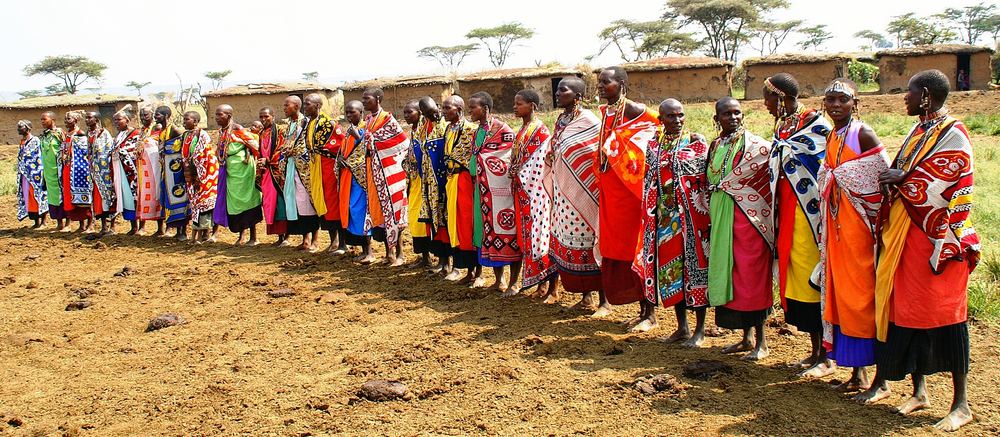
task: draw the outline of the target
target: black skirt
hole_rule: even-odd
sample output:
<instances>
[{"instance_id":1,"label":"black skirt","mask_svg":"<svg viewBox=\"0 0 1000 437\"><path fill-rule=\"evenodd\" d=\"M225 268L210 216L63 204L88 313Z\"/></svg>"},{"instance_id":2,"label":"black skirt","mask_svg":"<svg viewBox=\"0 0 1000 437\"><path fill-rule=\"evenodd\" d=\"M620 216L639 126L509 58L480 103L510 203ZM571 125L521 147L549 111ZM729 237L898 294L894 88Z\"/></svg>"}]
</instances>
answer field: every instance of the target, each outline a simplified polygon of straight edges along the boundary
<instances>
[{"instance_id":1,"label":"black skirt","mask_svg":"<svg viewBox=\"0 0 1000 437\"><path fill-rule=\"evenodd\" d=\"M439 258L447 257L450 256L452 251L450 245L442 241L438 240L431 240L430 242L429 249L431 254Z\"/></svg>"},{"instance_id":2,"label":"black skirt","mask_svg":"<svg viewBox=\"0 0 1000 437\"><path fill-rule=\"evenodd\" d=\"M342 228L342 222L339 220L332 220L320 219L319 224L320 229L328 231L334 231L338 230Z\"/></svg>"},{"instance_id":3,"label":"black skirt","mask_svg":"<svg viewBox=\"0 0 1000 437\"><path fill-rule=\"evenodd\" d=\"M767 319L771 312L771 308L757 311L738 311L719 306L715 308L716 321L716 325L725 329L748 329L761 324Z\"/></svg>"},{"instance_id":4,"label":"black skirt","mask_svg":"<svg viewBox=\"0 0 1000 437\"><path fill-rule=\"evenodd\" d=\"M412 249L415 254L424 254L430 252L431 241L432 241L430 237L412 237Z\"/></svg>"},{"instance_id":5,"label":"black skirt","mask_svg":"<svg viewBox=\"0 0 1000 437\"><path fill-rule=\"evenodd\" d=\"M371 230L371 236L374 241L379 242L385 242L387 238L386 230L382 227L373 227Z\"/></svg>"},{"instance_id":6,"label":"black skirt","mask_svg":"<svg viewBox=\"0 0 1000 437\"><path fill-rule=\"evenodd\" d=\"M894 324L889 325L885 344L879 341L876 345L876 362L879 374L889 380L895 381L905 379L909 374L930 375L939 372L968 373L970 362L970 346L967 322L929 329L919 329L899 327Z\"/></svg>"},{"instance_id":7,"label":"black skirt","mask_svg":"<svg viewBox=\"0 0 1000 437\"><path fill-rule=\"evenodd\" d=\"M453 256L453 267L457 269L470 269L478 266L479 264L478 252L474 250L470 251L455 249L452 254Z\"/></svg>"},{"instance_id":8,"label":"black skirt","mask_svg":"<svg viewBox=\"0 0 1000 437\"><path fill-rule=\"evenodd\" d=\"M263 220L262 211L261 206L255 207L237 214L227 214L228 218L228 227L230 231L236 233L241 232L254 226Z\"/></svg>"},{"instance_id":9,"label":"black skirt","mask_svg":"<svg viewBox=\"0 0 1000 437\"><path fill-rule=\"evenodd\" d=\"M303 235L314 232L320 227L320 220L318 216L314 215L299 215L298 220L288 221L286 226L288 235Z\"/></svg>"},{"instance_id":10,"label":"black skirt","mask_svg":"<svg viewBox=\"0 0 1000 437\"><path fill-rule=\"evenodd\" d=\"M821 307L819 302L811 303L802 302L786 298L785 322L790 325L795 326L798 331L809 333L821 333L823 329L822 326Z\"/></svg>"},{"instance_id":11,"label":"black skirt","mask_svg":"<svg viewBox=\"0 0 1000 437\"><path fill-rule=\"evenodd\" d=\"M366 236L357 235L348 231L343 233L345 244L349 246L362 246L368 243L370 237Z\"/></svg>"}]
</instances>

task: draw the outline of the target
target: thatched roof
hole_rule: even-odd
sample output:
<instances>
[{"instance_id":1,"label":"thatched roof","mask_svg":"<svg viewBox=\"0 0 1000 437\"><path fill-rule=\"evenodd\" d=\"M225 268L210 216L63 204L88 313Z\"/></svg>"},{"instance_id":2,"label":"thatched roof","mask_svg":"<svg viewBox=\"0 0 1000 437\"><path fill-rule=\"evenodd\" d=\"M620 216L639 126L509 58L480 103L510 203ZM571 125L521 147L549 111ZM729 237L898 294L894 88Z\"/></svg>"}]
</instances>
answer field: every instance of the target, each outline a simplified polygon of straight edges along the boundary
<instances>
[{"instance_id":1,"label":"thatched roof","mask_svg":"<svg viewBox=\"0 0 1000 437\"><path fill-rule=\"evenodd\" d=\"M63 94L57 95L27 98L12 102L0 103L0 109L42 109L58 107L67 107L94 106L102 104L129 103L141 102L142 98L138 96L130 96L103 94Z\"/></svg>"},{"instance_id":2,"label":"thatched roof","mask_svg":"<svg viewBox=\"0 0 1000 437\"><path fill-rule=\"evenodd\" d=\"M208 97L239 96L250 95L262 95L283 94L307 91L331 91L334 89L316 82L278 82L276 83L253 83L224 88L219 90L207 91L201 95Z\"/></svg>"},{"instance_id":3,"label":"thatched roof","mask_svg":"<svg viewBox=\"0 0 1000 437\"><path fill-rule=\"evenodd\" d=\"M555 76L580 75L580 70L561 66L553 66L551 67L524 68L502 69L490 70L467 74L460 76L457 80L464 82L494 80L544 77Z\"/></svg>"},{"instance_id":4,"label":"thatched roof","mask_svg":"<svg viewBox=\"0 0 1000 437\"><path fill-rule=\"evenodd\" d=\"M857 56L847 53L784 53L769 56L750 58L743 61L743 66L747 67L755 65L780 65L803 64L818 63L832 61L848 61L853 59Z\"/></svg>"},{"instance_id":5,"label":"thatched roof","mask_svg":"<svg viewBox=\"0 0 1000 437\"><path fill-rule=\"evenodd\" d=\"M878 51L875 55L877 59L884 56L905 57L944 54L971 54L983 52L988 52L992 54L993 50L987 47L959 44L938 44L934 45L926 45Z\"/></svg>"},{"instance_id":6,"label":"thatched roof","mask_svg":"<svg viewBox=\"0 0 1000 437\"><path fill-rule=\"evenodd\" d=\"M455 81L452 77L440 75L418 75L416 76L407 76L383 78L377 78L369 80L351 82L343 85L339 88L344 91L361 91L370 88L376 88L389 89L399 87L412 87L430 85L446 85L451 84Z\"/></svg>"},{"instance_id":7,"label":"thatched roof","mask_svg":"<svg viewBox=\"0 0 1000 437\"><path fill-rule=\"evenodd\" d=\"M689 56L669 56L623 64L622 67L628 72L659 71L720 67L727 66L734 66L733 62L711 57ZM593 71L597 74L603 69L599 68Z\"/></svg>"}]
</instances>

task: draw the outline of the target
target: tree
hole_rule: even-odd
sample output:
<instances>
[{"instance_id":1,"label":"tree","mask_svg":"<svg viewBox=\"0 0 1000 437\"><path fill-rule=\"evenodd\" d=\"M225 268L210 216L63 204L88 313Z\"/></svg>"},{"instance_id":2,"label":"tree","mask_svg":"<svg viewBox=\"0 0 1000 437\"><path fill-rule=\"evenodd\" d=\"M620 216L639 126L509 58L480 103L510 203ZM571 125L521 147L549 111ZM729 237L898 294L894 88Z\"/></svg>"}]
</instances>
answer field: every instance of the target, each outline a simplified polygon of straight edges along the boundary
<instances>
[{"instance_id":1,"label":"tree","mask_svg":"<svg viewBox=\"0 0 1000 437\"><path fill-rule=\"evenodd\" d=\"M308 72L302 73L303 80L310 81L316 81L318 77L318 72L314 71L310 72Z\"/></svg>"},{"instance_id":2,"label":"tree","mask_svg":"<svg viewBox=\"0 0 1000 437\"><path fill-rule=\"evenodd\" d=\"M131 81L127 83L126 82L125 86L136 90L137 95L142 95L142 89L150 85L152 82L142 82L142 83L135 81Z\"/></svg>"},{"instance_id":3,"label":"tree","mask_svg":"<svg viewBox=\"0 0 1000 437\"><path fill-rule=\"evenodd\" d=\"M913 12L893 17L885 29L896 38L898 47L917 45L937 44L946 42L953 39L958 35L940 22L945 18L941 15L935 15L928 17L917 17Z\"/></svg>"},{"instance_id":4,"label":"tree","mask_svg":"<svg viewBox=\"0 0 1000 437\"><path fill-rule=\"evenodd\" d=\"M989 21L994 15L993 13L996 9L996 5L992 4L987 6L983 2L973 6L967 6L963 8L948 8L940 15L944 20L952 23L958 29L962 39L966 44L973 45L980 39L982 35L988 31L987 27Z\"/></svg>"},{"instance_id":5,"label":"tree","mask_svg":"<svg viewBox=\"0 0 1000 437\"><path fill-rule=\"evenodd\" d=\"M222 82L230 73L231 75L232 70L224 70L222 71L207 72L203 75L212 81L213 89L218 90L221 86Z\"/></svg>"},{"instance_id":6,"label":"tree","mask_svg":"<svg viewBox=\"0 0 1000 437\"><path fill-rule=\"evenodd\" d=\"M991 35L995 45L998 43L998 36L1000 36L1000 14L994 14L987 17L980 21L979 25L983 29L984 33Z\"/></svg>"},{"instance_id":7,"label":"tree","mask_svg":"<svg viewBox=\"0 0 1000 437\"><path fill-rule=\"evenodd\" d=\"M26 76L51 75L61 80L63 90L71 94L75 94L81 85L89 80L100 81L107 66L82 56L60 55L62 56L47 56L40 62L26 66L23 70Z\"/></svg>"},{"instance_id":8,"label":"tree","mask_svg":"<svg viewBox=\"0 0 1000 437\"><path fill-rule=\"evenodd\" d=\"M750 46L759 52L761 56L774 55L787 38L791 34L799 29L805 23L801 20L792 20L784 22L775 22L767 20L760 20L751 27L752 36L759 40L759 47Z\"/></svg>"},{"instance_id":9,"label":"tree","mask_svg":"<svg viewBox=\"0 0 1000 437\"><path fill-rule=\"evenodd\" d=\"M453 70L458 68L467 56L478 49L478 44L463 44L465 45L447 46L433 46L425 47L417 51L418 57L436 60L443 67L447 67Z\"/></svg>"},{"instance_id":10,"label":"tree","mask_svg":"<svg viewBox=\"0 0 1000 437\"><path fill-rule=\"evenodd\" d=\"M788 7L786 0L667 0L667 11L663 17L668 19L679 18L682 25L697 25L705 35L704 44L708 46L706 54L731 61L735 61L741 48L749 39L751 30L759 21L763 10L771 11Z\"/></svg>"},{"instance_id":11,"label":"tree","mask_svg":"<svg viewBox=\"0 0 1000 437\"><path fill-rule=\"evenodd\" d=\"M68 91L63 83L56 83L47 86L43 89L46 95L52 95L69 92Z\"/></svg>"},{"instance_id":12,"label":"tree","mask_svg":"<svg viewBox=\"0 0 1000 437\"><path fill-rule=\"evenodd\" d=\"M883 35L877 32L870 30L863 30L855 33L853 37L869 41L868 49L883 49L892 47L892 43Z\"/></svg>"},{"instance_id":13,"label":"tree","mask_svg":"<svg viewBox=\"0 0 1000 437\"><path fill-rule=\"evenodd\" d=\"M812 49L817 50L827 41L834 36L826 30L826 25L815 25L802 29L801 33L804 35L805 39L797 44L801 49L806 50Z\"/></svg>"},{"instance_id":14,"label":"tree","mask_svg":"<svg viewBox=\"0 0 1000 437\"><path fill-rule=\"evenodd\" d=\"M21 91L17 93L21 96L21 100L22 99L37 97L42 96L44 91L40 90L24 90L26 91Z\"/></svg>"},{"instance_id":15,"label":"tree","mask_svg":"<svg viewBox=\"0 0 1000 437\"><path fill-rule=\"evenodd\" d=\"M529 39L535 34L532 29L524 27L521 23L515 22L511 22L490 28L477 28L473 29L466 34L466 38L480 40L487 50L489 58L494 67L499 68L505 64L511 53L510 50L515 41Z\"/></svg>"},{"instance_id":16,"label":"tree","mask_svg":"<svg viewBox=\"0 0 1000 437\"><path fill-rule=\"evenodd\" d=\"M604 41L598 53L602 53L613 44L617 48L623 61L632 62L664 55L674 52L685 55L690 53L699 46L690 33L680 31L674 20L660 20L641 22L623 19L613 21L597 35Z\"/></svg>"}]
</instances>

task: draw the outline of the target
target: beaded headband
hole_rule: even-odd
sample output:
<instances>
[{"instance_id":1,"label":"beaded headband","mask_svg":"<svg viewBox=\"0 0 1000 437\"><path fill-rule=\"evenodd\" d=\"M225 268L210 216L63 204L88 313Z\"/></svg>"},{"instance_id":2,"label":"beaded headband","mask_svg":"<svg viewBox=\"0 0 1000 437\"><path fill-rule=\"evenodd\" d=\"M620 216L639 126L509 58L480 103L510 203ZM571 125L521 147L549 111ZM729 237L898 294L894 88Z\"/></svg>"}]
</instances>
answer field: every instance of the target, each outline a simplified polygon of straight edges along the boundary
<instances>
[{"instance_id":1,"label":"beaded headband","mask_svg":"<svg viewBox=\"0 0 1000 437\"><path fill-rule=\"evenodd\" d=\"M769 77L764 80L764 84L767 89L773 93L783 98L786 96L785 92L779 89L771 82L771 78Z\"/></svg>"},{"instance_id":2,"label":"beaded headband","mask_svg":"<svg viewBox=\"0 0 1000 437\"><path fill-rule=\"evenodd\" d=\"M846 83L841 81L835 81L825 89L824 94L835 93L840 93L852 98L855 98L856 91L853 87Z\"/></svg>"}]
</instances>

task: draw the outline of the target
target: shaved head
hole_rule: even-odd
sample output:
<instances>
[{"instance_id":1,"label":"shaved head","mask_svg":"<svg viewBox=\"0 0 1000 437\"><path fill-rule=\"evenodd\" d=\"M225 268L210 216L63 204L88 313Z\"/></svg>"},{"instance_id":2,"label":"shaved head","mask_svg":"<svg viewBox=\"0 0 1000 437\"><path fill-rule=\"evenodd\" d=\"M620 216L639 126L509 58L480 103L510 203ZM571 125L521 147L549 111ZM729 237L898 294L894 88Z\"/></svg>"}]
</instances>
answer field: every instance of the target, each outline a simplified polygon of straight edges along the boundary
<instances>
[{"instance_id":1,"label":"shaved head","mask_svg":"<svg viewBox=\"0 0 1000 437\"><path fill-rule=\"evenodd\" d=\"M345 105L345 109L349 110L352 109L356 110L360 112L364 110L363 105L361 101L355 100L350 100L352 101L348 101Z\"/></svg>"},{"instance_id":2,"label":"shaved head","mask_svg":"<svg viewBox=\"0 0 1000 437\"><path fill-rule=\"evenodd\" d=\"M561 79L559 85L565 86L582 97L585 93L586 89L586 85L584 81L580 78L575 76L568 76Z\"/></svg>"},{"instance_id":3,"label":"shaved head","mask_svg":"<svg viewBox=\"0 0 1000 437\"><path fill-rule=\"evenodd\" d=\"M291 95L286 97L285 102L291 104L293 104L300 107L302 103L302 99L295 95Z\"/></svg>"},{"instance_id":4,"label":"shaved head","mask_svg":"<svg viewBox=\"0 0 1000 437\"><path fill-rule=\"evenodd\" d=\"M218 112L222 112L230 115L231 116L233 112L233 109L230 105L226 104L222 104L218 106L217 105L216 111Z\"/></svg>"},{"instance_id":5,"label":"shaved head","mask_svg":"<svg viewBox=\"0 0 1000 437\"><path fill-rule=\"evenodd\" d=\"M683 106L680 101L672 98L669 98L663 101L662 101L659 107L659 112L663 113L664 112L671 112L667 110L676 110L681 111L683 110Z\"/></svg>"},{"instance_id":6,"label":"shaved head","mask_svg":"<svg viewBox=\"0 0 1000 437\"><path fill-rule=\"evenodd\" d=\"M307 95L306 95L304 99L307 102L309 102L317 104L322 105L322 97L320 94L316 93L311 93Z\"/></svg>"},{"instance_id":7,"label":"shaved head","mask_svg":"<svg viewBox=\"0 0 1000 437\"><path fill-rule=\"evenodd\" d=\"M465 104L464 100L461 96L457 95L451 95L444 100L444 104L448 104L456 106L460 108L464 108Z\"/></svg>"}]
</instances>

